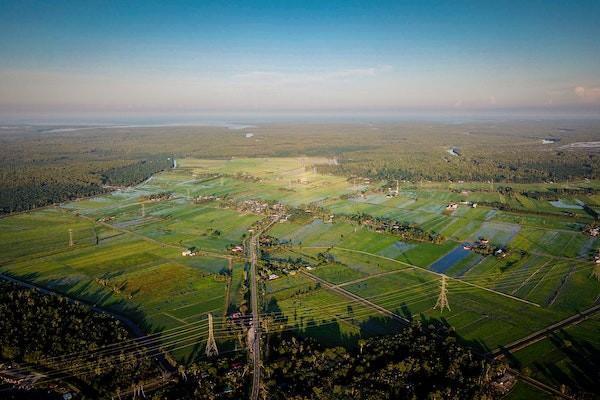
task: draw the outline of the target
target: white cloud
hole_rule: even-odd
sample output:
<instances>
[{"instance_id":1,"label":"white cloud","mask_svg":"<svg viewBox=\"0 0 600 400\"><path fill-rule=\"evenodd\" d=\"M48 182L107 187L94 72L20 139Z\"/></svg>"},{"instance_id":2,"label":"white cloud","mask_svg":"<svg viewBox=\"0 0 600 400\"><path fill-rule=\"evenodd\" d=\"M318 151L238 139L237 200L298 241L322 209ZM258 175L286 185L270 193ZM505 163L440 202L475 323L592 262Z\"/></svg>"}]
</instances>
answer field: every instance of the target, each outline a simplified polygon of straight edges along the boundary
<instances>
[{"instance_id":1,"label":"white cloud","mask_svg":"<svg viewBox=\"0 0 600 400\"><path fill-rule=\"evenodd\" d=\"M261 70L237 74L232 76L231 80L233 84L256 85L303 85L328 82L343 80L350 80L374 77L393 70L392 66L388 65L381 66L364 68L352 68L328 71L318 71L305 73L303 72L290 72L268 71Z\"/></svg>"},{"instance_id":2,"label":"white cloud","mask_svg":"<svg viewBox=\"0 0 600 400\"><path fill-rule=\"evenodd\" d=\"M584 101L593 102L600 100L600 87L593 87L575 86L574 91L575 95Z\"/></svg>"}]
</instances>

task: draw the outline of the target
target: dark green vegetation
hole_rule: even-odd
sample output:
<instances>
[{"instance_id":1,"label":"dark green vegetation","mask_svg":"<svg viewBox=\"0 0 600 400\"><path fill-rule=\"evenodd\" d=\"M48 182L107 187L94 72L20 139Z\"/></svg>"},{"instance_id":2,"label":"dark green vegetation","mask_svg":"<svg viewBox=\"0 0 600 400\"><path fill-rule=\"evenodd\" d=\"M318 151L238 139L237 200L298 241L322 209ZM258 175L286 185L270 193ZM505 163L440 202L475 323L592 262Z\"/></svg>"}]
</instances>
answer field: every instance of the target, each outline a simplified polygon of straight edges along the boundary
<instances>
[{"instance_id":1,"label":"dark green vegetation","mask_svg":"<svg viewBox=\"0 0 600 400\"><path fill-rule=\"evenodd\" d=\"M63 297L45 294L33 289L28 289L0 280L0 358L2 362L16 363L14 373L27 376L31 370L42 370L45 376L40 381L56 379L58 377L68 378L83 389L88 396L103 397L115 393L115 390L159 374L154 360L145 356L142 347L135 347L126 351L100 355L93 351L105 346L123 343L129 340L131 336L123 324L108 315L91 311L90 308L70 301ZM68 372L61 371L65 366L60 356L69 355L75 353L83 355L68 364Z\"/></svg>"},{"instance_id":2,"label":"dark green vegetation","mask_svg":"<svg viewBox=\"0 0 600 400\"><path fill-rule=\"evenodd\" d=\"M292 156L301 155L335 157L339 163L318 166L319 170L342 175L367 176L378 179L498 181L519 182L561 181L586 177L597 178L600 170L600 156L592 149L568 147L570 143L597 140L598 123L586 121L557 121L553 122L509 122L446 124L414 123L393 124L299 125L265 125L251 129L255 137L246 139L240 131L213 127L128 128L124 127L76 129L72 128L30 126L9 128L0 130L0 211L5 213L24 210L70 199L102 193L104 185L128 185L141 182L153 173L170 167L169 157L224 158L233 157ZM561 139L554 144L542 144L542 137Z\"/></svg>"},{"instance_id":3,"label":"dark green vegetation","mask_svg":"<svg viewBox=\"0 0 600 400\"><path fill-rule=\"evenodd\" d=\"M453 333L441 327L425 329L417 323L398 334L372 338L360 341L356 349L348 350L342 347L325 348L309 340L299 340L294 337L281 338L273 342L265 368L266 390L270 399L367 399L371 400L386 399L490 399L498 395L492 384L493 379L505 371L502 365L491 365L478 359L466 348L458 343Z\"/></svg>"}]
</instances>

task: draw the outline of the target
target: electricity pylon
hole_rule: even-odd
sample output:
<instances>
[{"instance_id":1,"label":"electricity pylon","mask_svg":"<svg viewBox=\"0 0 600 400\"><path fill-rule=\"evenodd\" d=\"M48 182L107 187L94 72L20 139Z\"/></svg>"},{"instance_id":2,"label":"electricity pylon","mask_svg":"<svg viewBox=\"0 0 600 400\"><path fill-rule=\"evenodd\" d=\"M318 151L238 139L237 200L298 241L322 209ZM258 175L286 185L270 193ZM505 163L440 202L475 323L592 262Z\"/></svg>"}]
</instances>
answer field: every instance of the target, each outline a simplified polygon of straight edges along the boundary
<instances>
[{"instance_id":1,"label":"electricity pylon","mask_svg":"<svg viewBox=\"0 0 600 400\"><path fill-rule=\"evenodd\" d=\"M209 357L210 357L218 355L218 349L215 341L213 329L213 323L212 314L208 312L209 334L205 352L208 358Z\"/></svg>"},{"instance_id":2,"label":"electricity pylon","mask_svg":"<svg viewBox=\"0 0 600 400\"><path fill-rule=\"evenodd\" d=\"M72 229L69 228L68 230L69 234L69 247L72 247L74 245L73 238L73 233Z\"/></svg>"},{"instance_id":3,"label":"electricity pylon","mask_svg":"<svg viewBox=\"0 0 600 400\"><path fill-rule=\"evenodd\" d=\"M442 274L441 289L436 304L433 309L437 309L439 307L440 311L443 312L444 308L447 308L450 312L450 309L447 297L447 286L446 288L447 282L446 283L447 276Z\"/></svg>"}]
</instances>

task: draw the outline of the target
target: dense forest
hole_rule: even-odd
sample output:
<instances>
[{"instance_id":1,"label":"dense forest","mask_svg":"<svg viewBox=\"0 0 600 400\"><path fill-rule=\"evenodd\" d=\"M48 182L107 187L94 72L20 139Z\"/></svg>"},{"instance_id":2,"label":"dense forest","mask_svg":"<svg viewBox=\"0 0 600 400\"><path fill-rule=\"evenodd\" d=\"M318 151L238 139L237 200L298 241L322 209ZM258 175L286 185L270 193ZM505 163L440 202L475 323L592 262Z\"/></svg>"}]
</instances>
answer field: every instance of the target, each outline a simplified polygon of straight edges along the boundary
<instances>
[{"instance_id":1,"label":"dense forest","mask_svg":"<svg viewBox=\"0 0 600 400\"><path fill-rule=\"evenodd\" d=\"M556 121L546 122L440 123L266 124L240 131L220 127L198 126L144 127L62 127L26 126L3 127L0 133L0 212L5 213L25 210L78 197L93 195L107 190L106 186L136 184L153 174L171 166L171 157L219 158L269 156L323 156L323 163L317 167L322 172L351 176L361 176L387 180L403 179L444 181L450 180L512 182L566 181L571 179L600 178L600 154L595 147L570 146L574 143L600 141L600 123L596 121ZM555 138L555 143L543 144L542 138ZM254 133L252 137L244 136L247 131Z\"/></svg>"},{"instance_id":2,"label":"dense forest","mask_svg":"<svg viewBox=\"0 0 600 400\"><path fill-rule=\"evenodd\" d=\"M269 399L292 399L296 400L321 399L370 399L490 399L498 396L493 381L503 374L505 367L500 364L489 364L479 359L463 346L449 329L442 327L425 329L420 323L416 323L398 334L359 340L359 349L351 350L341 347L323 348L311 340L304 340L288 336L271 341L271 347L265 367L265 388Z\"/></svg>"},{"instance_id":3,"label":"dense forest","mask_svg":"<svg viewBox=\"0 0 600 400\"><path fill-rule=\"evenodd\" d=\"M71 165L65 158L60 164L40 162L33 162L28 165L22 165L19 169L15 167L10 167L0 170L0 213L6 213L22 211L72 199L95 195L108 191L110 186L127 186L140 183L158 171L166 170L172 166L172 161L167 155L136 160L108 162L101 164L74 161Z\"/></svg>"},{"instance_id":4,"label":"dense forest","mask_svg":"<svg viewBox=\"0 0 600 400\"><path fill-rule=\"evenodd\" d=\"M34 289L28 289L0 279L0 350L0 362L14 363L18 366L15 370L20 371L24 376L28 375L29 368L23 369L22 365L31 365L49 376L68 378L71 374L75 375L74 384L93 397L103 397L112 395L121 388L129 388L132 383L160 374L155 361L143 355L143 347L130 346L127 351L98 354L92 352L106 345L128 341L132 337L123 324L107 314L95 312L88 307L71 301L61 296L46 294ZM68 363L56 357L78 353L79 357L70 357Z\"/></svg>"}]
</instances>

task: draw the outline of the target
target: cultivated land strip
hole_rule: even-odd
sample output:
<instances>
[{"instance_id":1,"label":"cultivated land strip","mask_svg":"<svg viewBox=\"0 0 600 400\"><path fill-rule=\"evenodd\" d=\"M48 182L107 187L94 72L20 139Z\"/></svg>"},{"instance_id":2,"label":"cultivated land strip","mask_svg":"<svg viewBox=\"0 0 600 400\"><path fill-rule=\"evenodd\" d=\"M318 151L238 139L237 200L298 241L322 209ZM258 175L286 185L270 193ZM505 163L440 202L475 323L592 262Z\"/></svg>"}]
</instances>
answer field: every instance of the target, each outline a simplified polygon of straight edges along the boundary
<instances>
[{"instance_id":1,"label":"cultivated land strip","mask_svg":"<svg viewBox=\"0 0 600 400\"><path fill-rule=\"evenodd\" d=\"M160 245L162 247L168 247L180 250L187 250L187 247L182 246L174 244L166 243L152 238L134 231L112 225L106 222L97 221L93 218L79 214L77 216L97 224L119 231L123 233L130 234L137 237L150 242ZM197 252L199 255L218 258L227 259L227 260L235 258L238 259L243 260L243 258L237 256L233 256L220 253L203 250L198 250ZM69 212L73 213L73 211L60 207L58 207Z\"/></svg>"},{"instance_id":2,"label":"cultivated land strip","mask_svg":"<svg viewBox=\"0 0 600 400\"><path fill-rule=\"evenodd\" d=\"M547 337L551 333L559 329L565 328L579 323L594 315L596 312L600 311L600 304L596 304L588 309L557 322L522 338L494 350L489 354L496 358L503 357L508 352L512 352L520 350Z\"/></svg>"},{"instance_id":3,"label":"cultivated land strip","mask_svg":"<svg viewBox=\"0 0 600 400\"><path fill-rule=\"evenodd\" d=\"M348 291L336 285L334 285L323 279L306 271L302 270L301 273L331 290L346 297L359 302L378 311L381 314L385 315L403 323L404 324L410 324L409 320L393 312L370 301L362 297Z\"/></svg>"},{"instance_id":4,"label":"cultivated land strip","mask_svg":"<svg viewBox=\"0 0 600 400\"><path fill-rule=\"evenodd\" d=\"M439 277L445 276L450 280L458 282L505 297L521 302L538 307L542 307L538 304L509 294L504 293L476 284L464 280L449 276L421 267L401 261L388 257L359 250L345 248L334 246L327 247L317 246L313 246L311 247L303 247L310 249L335 249L350 252L358 253L367 255L387 260L424 271Z\"/></svg>"},{"instance_id":5,"label":"cultivated land strip","mask_svg":"<svg viewBox=\"0 0 600 400\"><path fill-rule=\"evenodd\" d=\"M408 268L382 272L365 276L365 277L360 278L350 281L345 282L335 285L334 286L339 288L362 282L370 279L373 278L385 276L395 274L402 272L406 272L406 271L411 269L410 267Z\"/></svg>"}]
</instances>

